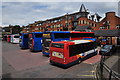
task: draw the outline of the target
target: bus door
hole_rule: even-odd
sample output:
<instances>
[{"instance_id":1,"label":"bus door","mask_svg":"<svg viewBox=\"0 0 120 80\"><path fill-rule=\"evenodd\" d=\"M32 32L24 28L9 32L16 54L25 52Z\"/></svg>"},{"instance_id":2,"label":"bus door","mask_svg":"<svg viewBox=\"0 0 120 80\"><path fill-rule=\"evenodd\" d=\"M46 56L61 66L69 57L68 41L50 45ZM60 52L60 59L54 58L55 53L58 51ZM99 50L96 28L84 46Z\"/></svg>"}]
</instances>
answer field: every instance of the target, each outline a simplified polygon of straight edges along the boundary
<instances>
[{"instance_id":1,"label":"bus door","mask_svg":"<svg viewBox=\"0 0 120 80\"><path fill-rule=\"evenodd\" d=\"M29 36L29 47L32 52L34 48L34 38L33 33L30 33Z\"/></svg>"},{"instance_id":2,"label":"bus door","mask_svg":"<svg viewBox=\"0 0 120 80\"><path fill-rule=\"evenodd\" d=\"M33 37L34 43L33 42L34 47L34 51L41 51L42 49L42 37L43 33L41 32L37 32L33 34L34 39Z\"/></svg>"},{"instance_id":3,"label":"bus door","mask_svg":"<svg viewBox=\"0 0 120 80\"><path fill-rule=\"evenodd\" d=\"M22 33L21 37L20 38L20 42L21 48L29 48L28 42L29 34L27 33Z\"/></svg>"}]
</instances>

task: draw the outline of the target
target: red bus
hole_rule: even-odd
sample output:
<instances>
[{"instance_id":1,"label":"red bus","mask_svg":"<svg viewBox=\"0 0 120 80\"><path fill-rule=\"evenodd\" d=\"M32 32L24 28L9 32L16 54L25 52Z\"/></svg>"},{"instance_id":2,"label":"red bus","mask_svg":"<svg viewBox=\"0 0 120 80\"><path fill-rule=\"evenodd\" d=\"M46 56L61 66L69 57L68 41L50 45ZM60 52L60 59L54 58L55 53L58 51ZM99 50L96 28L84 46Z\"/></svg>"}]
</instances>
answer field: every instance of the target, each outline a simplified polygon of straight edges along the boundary
<instances>
[{"instance_id":1,"label":"red bus","mask_svg":"<svg viewBox=\"0 0 120 80\"><path fill-rule=\"evenodd\" d=\"M7 35L7 42L11 42L11 35Z\"/></svg>"},{"instance_id":2,"label":"red bus","mask_svg":"<svg viewBox=\"0 0 120 80\"><path fill-rule=\"evenodd\" d=\"M52 64L56 64L60 66L65 67L65 68L79 62L85 57L95 54L97 54L97 46L95 41L89 40L66 40L68 41L64 41L52 42L50 46L50 63Z\"/></svg>"}]
</instances>

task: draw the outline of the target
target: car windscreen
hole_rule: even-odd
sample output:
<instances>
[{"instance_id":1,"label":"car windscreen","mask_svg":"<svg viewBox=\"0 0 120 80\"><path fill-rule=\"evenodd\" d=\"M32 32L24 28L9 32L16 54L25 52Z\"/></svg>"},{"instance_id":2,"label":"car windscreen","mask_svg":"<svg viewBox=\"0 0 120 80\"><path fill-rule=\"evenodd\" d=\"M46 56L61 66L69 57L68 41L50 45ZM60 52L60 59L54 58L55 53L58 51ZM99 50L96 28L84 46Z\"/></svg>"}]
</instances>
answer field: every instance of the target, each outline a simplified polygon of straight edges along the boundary
<instances>
[{"instance_id":1,"label":"car windscreen","mask_svg":"<svg viewBox=\"0 0 120 80\"><path fill-rule=\"evenodd\" d=\"M102 48L107 49L109 49L113 46L109 45L106 45Z\"/></svg>"},{"instance_id":2,"label":"car windscreen","mask_svg":"<svg viewBox=\"0 0 120 80\"><path fill-rule=\"evenodd\" d=\"M60 48L64 48L64 44L58 43L52 43L51 47Z\"/></svg>"}]
</instances>

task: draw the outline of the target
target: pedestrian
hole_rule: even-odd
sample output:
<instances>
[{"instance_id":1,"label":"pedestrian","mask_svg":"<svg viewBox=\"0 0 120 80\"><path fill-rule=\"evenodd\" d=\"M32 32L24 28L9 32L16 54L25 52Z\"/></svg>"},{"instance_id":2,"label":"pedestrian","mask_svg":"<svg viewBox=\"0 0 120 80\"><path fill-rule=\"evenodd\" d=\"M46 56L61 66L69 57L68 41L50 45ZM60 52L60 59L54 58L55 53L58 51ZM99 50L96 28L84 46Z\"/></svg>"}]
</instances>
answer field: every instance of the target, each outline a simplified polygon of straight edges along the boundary
<instances>
[{"instance_id":1,"label":"pedestrian","mask_svg":"<svg viewBox=\"0 0 120 80\"><path fill-rule=\"evenodd\" d=\"M98 46L97 49L97 54L100 54L101 47Z\"/></svg>"}]
</instances>

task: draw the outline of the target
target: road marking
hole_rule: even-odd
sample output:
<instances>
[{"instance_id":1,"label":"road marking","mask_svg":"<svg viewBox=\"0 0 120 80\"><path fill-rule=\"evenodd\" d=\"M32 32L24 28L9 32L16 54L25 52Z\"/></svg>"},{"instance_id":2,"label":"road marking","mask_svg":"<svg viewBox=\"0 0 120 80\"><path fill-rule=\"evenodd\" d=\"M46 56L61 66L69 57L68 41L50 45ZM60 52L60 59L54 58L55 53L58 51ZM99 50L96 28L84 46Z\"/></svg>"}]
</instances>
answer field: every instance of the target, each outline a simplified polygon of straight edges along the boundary
<instances>
[{"instance_id":1,"label":"road marking","mask_svg":"<svg viewBox=\"0 0 120 80\"><path fill-rule=\"evenodd\" d=\"M94 77L94 75L76 75L79 76L83 76Z\"/></svg>"},{"instance_id":2,"label":"road marking","mask_svg":"<svg viewBox=\"0 0 120 80\"><path fill-rule=\"evenodd\" d=\"M93 71L89 71L93 73L96 71L92 70Z\"/></svg>"}]
</instances>

